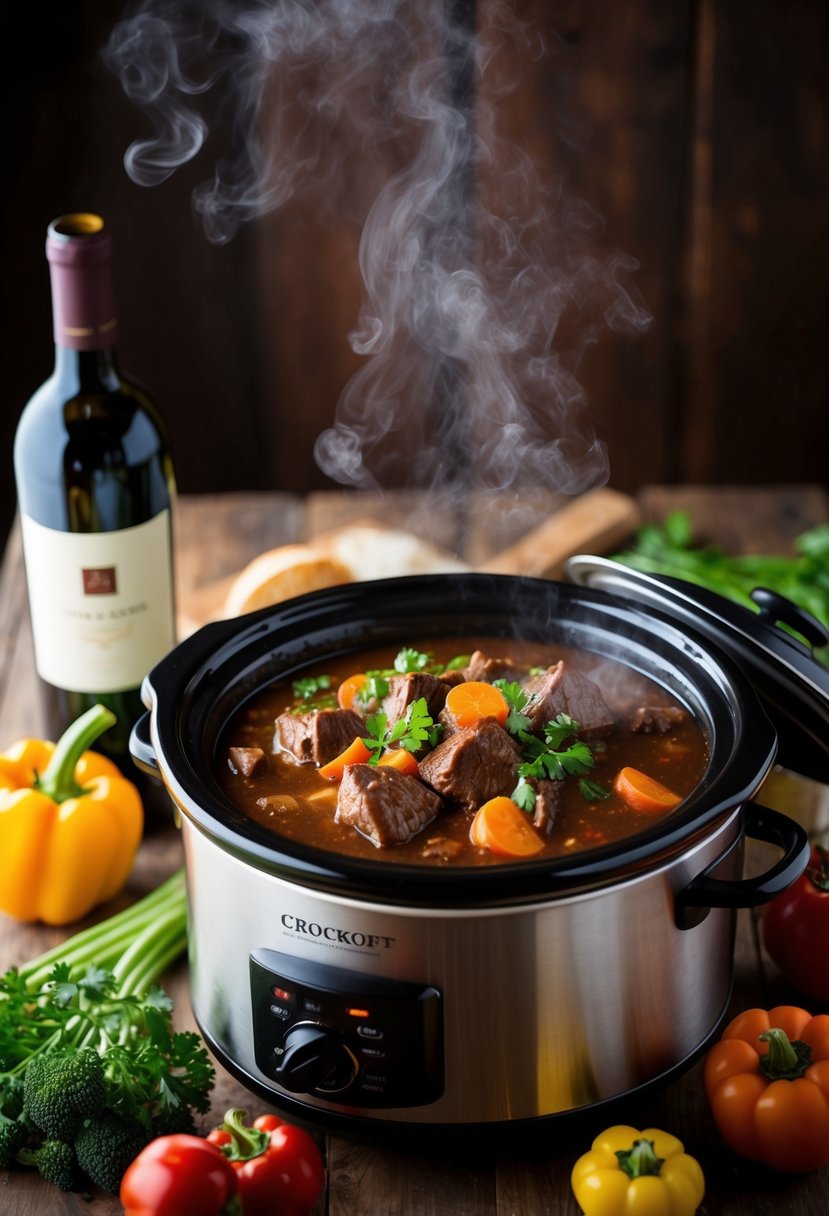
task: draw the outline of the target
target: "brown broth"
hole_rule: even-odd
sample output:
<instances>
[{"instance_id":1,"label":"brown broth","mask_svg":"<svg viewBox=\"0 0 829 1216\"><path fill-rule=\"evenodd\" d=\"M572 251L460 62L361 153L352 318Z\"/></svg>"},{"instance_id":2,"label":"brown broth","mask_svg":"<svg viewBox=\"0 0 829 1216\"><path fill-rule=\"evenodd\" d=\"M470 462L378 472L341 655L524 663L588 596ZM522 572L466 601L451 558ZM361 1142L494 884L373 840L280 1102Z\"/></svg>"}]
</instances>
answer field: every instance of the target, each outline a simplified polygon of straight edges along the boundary
<instances>
[{"instance_id":1,"label":"brown broth","mask_svg":"<svg viewBox=\"0 0 829 1216\"><path fill-rule=\"evenodd\" d=\"M508 658L525 667L548 667L563 658L598 683L617 724L588 776L612 792L605 801L586 802L575 778L565 778L553 827L544 837L544 851L537 856L558 857L614 842L650 827L666 812L637 812L611 790L616 772L626 765L643 771L684 799L703 777L709 757L704 737L689 713L665 734L636 733L626 724L637 706L677 706L667 690L616 661L563 647L470 637L410 643L442 664L479 648L489 655ZM496 864L503 859L469 842L470 815L460 810L444 810L420 833L406 843L380 848L352 827L335 823L337 784L320 776L314 764L299 764L287 754L273 751L275 717L297 705L290 682L265 688L239 710L224 735L217 778L227 797L242 813L283 837L330 852L383 861L460 866ZM303 671L303 676L330 675L333 689L348 676L359 671L391 668L397 649L388 648L352 654ZM226 757L230 746L260 747L268 758L263 770L250 778L234 772ZM462 851L449 862L423 856L435 836L462 843Z\"/></svg>"}]
</instances>

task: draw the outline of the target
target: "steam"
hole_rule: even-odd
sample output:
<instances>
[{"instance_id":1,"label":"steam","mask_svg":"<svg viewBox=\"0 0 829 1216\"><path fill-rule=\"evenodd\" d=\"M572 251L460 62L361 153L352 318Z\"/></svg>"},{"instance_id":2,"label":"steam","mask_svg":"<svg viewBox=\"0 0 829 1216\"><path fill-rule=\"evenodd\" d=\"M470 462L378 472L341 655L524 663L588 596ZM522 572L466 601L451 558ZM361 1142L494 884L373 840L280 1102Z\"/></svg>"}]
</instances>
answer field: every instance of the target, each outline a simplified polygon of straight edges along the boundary
<instances>
[{"instance_id":1,"label":"steam","mask_svg":"<svg viewBox=\"0 0 829 1216\"><path fill-rule=\"evenodd\" d=\"M360 264L365 296L350 343L365 361L342 393L332 425L316 440L316 463L334 480L353 487L452 485L500 490L542 486L574 495L608 480L608 450L595 433L579 375L583 354L605 331L640 333L651 322L630 281L638 263L622 253L600 254L603 224L595 212L541 172L527 151L498 134L499 104L515 82L500 80L500 50L507 44L529 58L548 54L533 27L518 23L507 4L489 0L485 36L474 31L472 0L324 0L146 0L113 30L104 56L129 96L150 118L155 134L130 145L124 160L128 175L140 185L154 186L203 150L209 134L199 101L210 90L233 115L231 148L193 197L209 240L223 244L241 225L296 199L322 217L331 211L361 225Z\"/></svg>"}]
</instances>

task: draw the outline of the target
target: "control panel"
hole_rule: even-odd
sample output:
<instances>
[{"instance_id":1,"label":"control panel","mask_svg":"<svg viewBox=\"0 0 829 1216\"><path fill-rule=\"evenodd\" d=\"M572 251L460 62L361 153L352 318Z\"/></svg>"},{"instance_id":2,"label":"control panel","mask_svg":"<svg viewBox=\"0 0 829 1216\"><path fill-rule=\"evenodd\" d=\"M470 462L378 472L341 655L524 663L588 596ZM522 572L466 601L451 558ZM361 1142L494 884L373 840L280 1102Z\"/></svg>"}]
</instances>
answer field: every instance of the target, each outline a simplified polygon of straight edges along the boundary
<instances>
[{"instance_id":1,"label":"control panel","mask_svg":"<svg viewBox=\"0 0 829 1216\"><path fill-rule=\"evenodd\" d=\"M372 976L300 959L263 948L250 954L250 969L255 1060L261 1072L292 1093L312 1095L356 1107L404 1107L434 1102L443 1092L443 1036L441 995L433 986Z\"/></svg>"}]
</instances>

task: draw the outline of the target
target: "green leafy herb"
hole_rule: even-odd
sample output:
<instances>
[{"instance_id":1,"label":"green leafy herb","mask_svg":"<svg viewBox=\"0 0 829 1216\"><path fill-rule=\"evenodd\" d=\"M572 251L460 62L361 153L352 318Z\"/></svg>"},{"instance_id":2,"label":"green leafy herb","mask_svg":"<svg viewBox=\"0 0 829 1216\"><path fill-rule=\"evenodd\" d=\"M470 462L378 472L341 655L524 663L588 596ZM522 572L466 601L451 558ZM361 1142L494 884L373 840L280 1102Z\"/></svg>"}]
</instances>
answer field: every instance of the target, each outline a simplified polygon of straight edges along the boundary
<instances>
[{"instance_id":1,"label":"green leafy herb","mask_svg":"<svg viewBox=\"0 0 829 1216\"><path fill-rule=\"evenodd\" d=\"M451 671L463 669L469 665L471 655L466 654L455 656L447 663L437 669L441 671Z\"/></svg>"},{"instance_id":2,"label":"green leafy herb","mask_svg":"<svg viewBox=\"0 0 829 1216\"><path fill-rule=\"evenodd\" d=\"M580 778L579 783L581 793L583 798L587 801L602 801L610 798L610 791L602 785L587 778Z\"/></svg>"},{"instance_id":3,"label":"green leafy herb","mask_svg":"<svg viewBox=\"0 0 829 1216\"><path fill-rule=\"evenodd\" d=\"M366 680L356 694L354 700L363 709L375 702L381 702L388 693L389 689L389 676L392 672L380 670L366 672Z\"/></svg>"},{"instance_id":4,"label":"green leafy herb","mask_svg":"<svg viewBox=\"0 0 829 1216\"><path fill-rule=\"evenodd\" d=\"M536 799L536 790L529 782L526 777L522 776L511 795L512 800L524 811L529 814L534 811Z\"/></svg>"},{"instance_id":5,"label":"green leafy herb","mask_svg":"<svg viewBox=\"0 0 829 1216\"><path fill-rule=\"evenodd\" d=\"M509 707L509 713L505 725L508 732L516 736L522 731L530 731L531 722L525 711L531 699L519 683L515 682L509 682L504 679L498 679L492 682L501 692Z\"/></svg>"},{"instance_id":6,"label":"green leafy herb","mask_svg":"<svg viewBox=\"0 0 829 1216\"><path fill-rule=\"evenodd\" d=\"M394 746L398 745L411 752L417 752L426 742L434 747L443 729L434 722L428 710L426 699L422 697L412 702L408 707L404 716L397 721L393 726L389 726L386 713L382 710L369 717L366 722L367 736L362 739L371 754L368 763L377 765L384 751Z\"/></svg>"},{"instance_id":7,"label":"green leafy herb","mask_svg":"<svg viewBox=\"0 0 829 1216\"><path fill-rule=\"evenodd\" d=\"M292 691L297 703L294 707L293 712L300 713L316 708L329 708L337 704L335 693L325 695L332 687L332 678L326 674L316 677L300 677L292 683Z\"/></svg>"},{"instance_id":8,"label":"green leafy herb","mask_svg":"<svg viewBox=\"0 0 829 1216\"><path fill-rule=\"evenodd\" d=\"M749 593L758 586L766 587L791 600L816 618L829 630L829 525L821 525L801 534L794 542L796 556L727 555L717 546L694 546L691 519L687 512L678 511L668 514L661 525L648 524L640 529L633 548L614 555L614 560L639 571L681 578L756 610ZM829 666L829 646L815 652L818 659Z\"/></svg>"},{"instance_id":9,"label":"green leafy herb","mask_svg":"<svg viewBox=\"0 0 829 1216\"><path fill-rule=\"evenodd\" d=\"M81 932L20 968L12 968L0 977L0 1121L4 1128L3 1141L25 1139L27 1156L18 1154L18 1162L42 1167L36 1152L38 1143L60 1143L72 1146L86 1119L109 1115L125 1121L129 1143L167 1131L192 1129L194 1112L206 1112L215 1072L198 1034L173 1030L171 1000L155 981L186 948L186 901L181 870L151 894L124 911Z\"/></svg>"},{"instance_id":10,"label":"green leafy herb","mask_svg":"<svg viewBox=\"0 0 829 1216\"><path fill-rule=\"evenodd\" d=\"M394 660L393 665L395 671L400 674L407 674L425 670L430 662L432 656L411 647L403 647L398 653Z\"/></svg>"},{"instance_id":11,"label":"green leafy herb","mask_svg":"<svg viewBox=\"0 0 829 1216\"><path fill-rule=\"evenodd\" d=\"M577 737L581 725L569 715L562 712L545 724L543 740L529 730L530 720L525 711L533 699L519 684L497 679L494 683L505 697L510 708L506 726L522 746L524 760L517 768L519 781L511 796L519 807L529 813L534 809L536 792L530 780L562 780L568 777L579 777L580 790L586 801L594 801L609 797L609 792L598 783L584 779L583 775L595 766L594 752L602 747L598 743L594 749ZM572 740L567 748L561 747L568 739Z\"/></svg>"},{"instance_id":12,"label":"green leafy herb","mask_svg":"<svg viewBox=\"0 0 829 1216\"><path fill-rule=\"evenodd\" d=\"M563 780L566 776L579 776L589 771L595 763L590 747L584 742L576 740L566 749L557 749L554 743L548 738L543 741L523 731L519 737L524 745L525 755L531 757L517 767L519 776L541 779Z\"/></svg>"},{"instance_id":13,"label":"green leafy herb","mask_svg":"<svg viewBox=\"0 0 829 1216\"><path fill-rule=\"evenodd\" d=\"M397 675L412 674L422 672L438 675L444 671L460 669L468 665L469 655L457 655L447 664L435 661L430 654L408 646L403 646L396 655L391 668L373 670L366 672L366 680L354 697L355 707L364 711L370 706L382 701L389 692L390 679Z\"/></svg>"}]
</instances>

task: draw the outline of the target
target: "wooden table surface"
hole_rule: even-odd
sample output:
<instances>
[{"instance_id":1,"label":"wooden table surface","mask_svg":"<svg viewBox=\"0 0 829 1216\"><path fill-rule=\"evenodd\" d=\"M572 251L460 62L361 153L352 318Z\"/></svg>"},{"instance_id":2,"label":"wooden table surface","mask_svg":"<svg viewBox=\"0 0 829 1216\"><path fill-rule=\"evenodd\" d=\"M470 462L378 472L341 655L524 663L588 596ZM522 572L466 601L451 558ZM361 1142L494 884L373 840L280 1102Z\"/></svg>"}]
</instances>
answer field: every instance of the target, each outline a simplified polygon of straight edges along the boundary
<instances>
[{"instance_id":1,"label":"wooden table surface","mask_svg":"<svg viewBox=\"0 0 829 1216\"><path fill-rule=\"evenodd\" d=\"M327 1187L313 1216L576 1216L578 1208L569 1189L569 1171L606 1119L588 1118L541 1128L532 1137L501 1132L485 1144L464 1141L432 1150L366 1144L339 1137L320 1138L327 1164ZM408 492L379 499L332 491L302 500L285 494L182 498L176 521L178 600L184 606L195 591L239 569L254 555L274 545L305 538L365 515L416 530L432 541L453 547L471 562L481 561L543 518L551 503L542 495L531 499L526 514L504 513L490 498L459 514L448 502L425 501ZM635 1124L661 1126L679 1136L704 1167L708 1189L700 1212L707 1214L810 1216L829 1209L829 1167L801 1177L778 1176L739 1160L722 1146L702 1096L700 1062L667 1088L623 1113ZM829 519L829 504L822 489L803 486L774 488L647 487L638 496L644 518L658 518L677 506L690 509L698 536L734 552L791 552L791 541L805 528ZM0 740L10 743L21 736L43 734L35 684L19 538L15 528L9 540L0 577ZM32 1170L7 1171L0 1180L0 1212L13 1216L54 1216L85 1212L90 1216L111 1216L122 1211L117 1198L102 1193L64 1194L42 1182ZM738 917L732 1014L748 1006L803 1001L788 989L758 942L756 916L742 910ZM110 913L146 892L181 863L179 837L170 823L149 826L126 892L103 912ZM60 941L68 931L18 924L0 914L0 969L21 962ZM206 1131L233 1104L259 1114L264 1105L218 1068L212 1110L202 1123ZM176 1000L176 1020L181 1027L193 1026L187 995L187 970L184 961L169 972L163 984ZM812 829L825 827L826 810L821 788L794 812Z\"/></svg>"}]
</instances>

